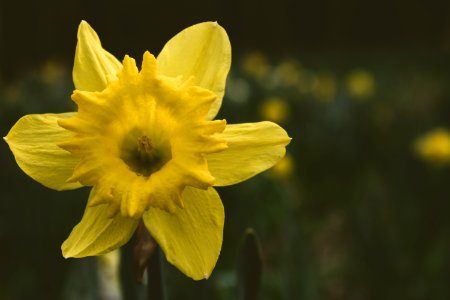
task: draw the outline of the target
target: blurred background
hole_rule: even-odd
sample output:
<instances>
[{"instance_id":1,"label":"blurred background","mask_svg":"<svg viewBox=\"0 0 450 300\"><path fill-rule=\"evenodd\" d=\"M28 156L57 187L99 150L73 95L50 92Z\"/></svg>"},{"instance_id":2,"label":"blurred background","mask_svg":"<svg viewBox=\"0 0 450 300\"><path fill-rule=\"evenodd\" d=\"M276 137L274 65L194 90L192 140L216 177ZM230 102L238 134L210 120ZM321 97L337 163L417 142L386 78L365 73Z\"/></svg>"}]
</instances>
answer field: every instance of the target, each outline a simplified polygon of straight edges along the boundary
<instances>
[{"instance_id":1,"label":"blurred background","mask_svg":"<svg viewBox=\"0 0 450 300\"><path fill-rule=\"evenodd\" d=\"M209 281L194 282L169 265L163 265L167 299L233 299L237 298L239 251L245 229L251 226L259 236L263 266L260 299L450 299L450 1L354 1L298 1L290 0L268 1L199 1L177 2L151 1L14 1L0 0L0 135L5 136L13 124L24 114L69 111L74 109L69 97L73 88L71 73L78 24L83 18L92 25L102 40L103 46L121 60L126 53L140 60L145 49L157 54L167 40L184 28L201 21L216 20L227 30L233 47L233 65L228 79L226 95L219 118L226 118L229 123L271 120L283 126L293 138L285 158L274 168L242 184L219 189L226 211L223 249L217 266ZM0 299L120 299L115 295L105 295L98 267L102 262L94 259L64 260L59 247L82 216L88 190L58 192L47 189L26 176L18 167L5 142L0 144ZM142 287L135 285L121 266L123 299L144 299Z\"/></svg>"}]
</instances>

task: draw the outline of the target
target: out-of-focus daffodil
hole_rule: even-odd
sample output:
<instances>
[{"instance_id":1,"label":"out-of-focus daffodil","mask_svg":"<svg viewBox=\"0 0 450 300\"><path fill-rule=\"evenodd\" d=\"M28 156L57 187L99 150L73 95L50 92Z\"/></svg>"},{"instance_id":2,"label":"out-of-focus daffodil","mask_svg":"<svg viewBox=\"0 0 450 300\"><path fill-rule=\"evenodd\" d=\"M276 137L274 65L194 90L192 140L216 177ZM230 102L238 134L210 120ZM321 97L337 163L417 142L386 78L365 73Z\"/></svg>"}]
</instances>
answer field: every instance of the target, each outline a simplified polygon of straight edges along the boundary
<instances>
[{"instance_id":1,"label":"out-of-focus daffodil","mask_svg":"<svg viewBox=\"0 0 450 300\"><path fill-rule=\"evenodd\" d=\"M335 78L329 73L322 73L317 75L316 79L313 85L312 92L315 97L319 100L326 102L331 102L334 98L336 96L337 86Z\"/></svg>"},{"instance_id":2,"label":"out-of-focus daffodil","mask_svg":"<svg viewBox=\"0 0 450 300\"><path fill-rule=\"evenodd\" d=\"M260 78L264 76L268 73L270 69L270 65L267 58L263 53L258 51L254 51L247 54L243 57L241 65L243 70L249 74L258 78Z\"/></svg>"},{"instance_id":3,"label":"out-of-focus daffodil","mask_svg":"<svg viewBox=\"0 0 450 300\"><path fill-rule=\"evenodd\" d=\"M294 171L294 161L291 155L287 154L270 170L272 175L279 178L287 178L291 176Z\"/></svg>"},{"instance_id":4,"label":"out-of-focus daffodil","mask_svg":"<svg viewBox=\"0 0 450 300\"><path fill-rule=\"evenodd\" d=\"M277 97L273 97L268 99L263 102L260 109L260 113L263 119L268 120L275 122L284 122L288 118L289 112L289 108L287 102L282 99Z\"/></svg>"},{"instance_id":5,"label":"out-of-focus daffodil","mask_svg":"<svg viewBox=\"0 0 450 300\"><path fill-rule=\"evenodd\" d=\"M350 94L354 97L358 99L365 99L373 95L375 88L375 81L372 75L368 72L364 70L355 70L350 73L347 78L346 83L347 89Z\"/></svg>"},{"instance_id":6,"label":"out-of-focus daffodil","mask_svg":"<svg viewBox=\"0 0 450 300\"><path fill-rule=\"evenodd\" d=\"M266 122L229 125L223 120L212 120L220 108L231 60L231 47L225 30L215 22L200 23L182 31L167 43L157 58L148 52L144 53L141 71L137 68L134 60L126 55L122 63L103 48L95 31L84 20L79 27L73 74L76 89L72 96L78 107L78 112L58 114L26 115L18 121L5 138L22 170L37 181L50 188L64 190L88 186L92 187L84 215L62 246L63 257L81 257L104 254L118 248L130 239L141 219L164 252L167 259L186 275L196 280L209 277L221 251L224 220L224 208L214 186L226 186L243 181L273 166L283 157L290 139L284 130L274 123Z\"/></svg>"},{"instance_id":7,"label":"out-of-focus daffodil","mask_svg":"<svg viewBox=\"0 0 450 300\"><path fill-rule=\"evenodd\" d=\"M301 78L300 65L297 61L291 59L282 62L276 67L275 71L275 75L283 86L294 86L298 84Z\"/></svg>"},{"instance_id":8,"label":"out-of-focus daffodil","mask_svg":"<svg viewBox=\"0 0 450 300\"><path fill-rule=\"evenodd\" d=\"M446 129L438 128L418 138L414 144L416 153L424 160L434 165L438 166L442 166L450 164L450 133Z\"/></svg>"},{"instance_id":9,"label":"out-of-focus daffodil","mask_svg":"<svg viewBox=\"0 0 450 300\"><path fill-rule=\"evenodd\" d=\"M45 83L52 83L61 79L68 75L68 71L64 65L60 62L56 60L48 60L43 66L41 72L41 76Z\"/></svg>"}]
</instances>

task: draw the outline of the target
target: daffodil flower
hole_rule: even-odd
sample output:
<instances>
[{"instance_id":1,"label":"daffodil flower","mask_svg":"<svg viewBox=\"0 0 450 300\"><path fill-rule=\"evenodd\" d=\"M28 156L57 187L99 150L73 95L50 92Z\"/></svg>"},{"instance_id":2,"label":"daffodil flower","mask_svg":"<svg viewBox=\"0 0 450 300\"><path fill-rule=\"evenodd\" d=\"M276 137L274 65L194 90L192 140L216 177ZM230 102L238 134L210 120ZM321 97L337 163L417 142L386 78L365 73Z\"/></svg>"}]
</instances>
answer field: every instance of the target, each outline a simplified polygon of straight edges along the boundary
<instances>
[{"instance_id":1,"label":"daffodil flower","mask_svg":"<svg viewBox=\"0 0 450 300\"><path fill-rule=\"evenodd\" d=\"M75 113L28 115L21 118L13 127L5 139L9 145L20 168L35 180L47 187L57 190L75 189L84 186L92 187L84 215L62 246L63 257L82 257L105 254L121 246L129 240L141 220L164 252L167 260L188 276L196 280L209 277L219 256L223 239L224 210L221 200L214 187L235 184L245 180L271 167L283 157L290 139L282 128L270 122L227 124L225 120L213 120L221 105L227 76L231 62L231 47L225 30L215 22L200 23L184 30L171 39L156 58L148 52L144 52L142 66L138 71L135 60L126 55L122 63L103 48L97 33L83 20L79 26L73 74L75 89L72 98L79 108Z\"/></svg>"}]
</instances>

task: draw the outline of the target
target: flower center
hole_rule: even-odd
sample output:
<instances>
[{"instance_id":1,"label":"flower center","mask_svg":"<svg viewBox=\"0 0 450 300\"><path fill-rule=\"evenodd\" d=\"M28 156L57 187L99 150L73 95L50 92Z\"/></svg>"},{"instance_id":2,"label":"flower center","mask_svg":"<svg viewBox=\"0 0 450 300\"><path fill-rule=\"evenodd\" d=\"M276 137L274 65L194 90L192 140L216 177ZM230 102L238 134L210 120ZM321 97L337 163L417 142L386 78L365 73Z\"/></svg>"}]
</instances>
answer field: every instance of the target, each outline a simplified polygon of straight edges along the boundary
<instances>
[{"instance_id":1,"label":"flower center","mask_svg":"<svg viewBox=\"0 0 450 300\"><path fill-rule=\"evenodd\" d=\"M159 208L171 213L175 212L177 207L183 207L182 195L186 186L205 190L214 184L215 178L209 173L206 155L224 150L227 146L226 141L216 134L224 131L226 124L225 120L210 121L205 118L216 98L214 93L195 85L192 79L180 82L158 75L155 57L146 51L143 58L142 70L139 72L133 59L125 57L122 70L117 74L117 79L110 82L102 92L75 91L71 98L78 104L78 112L72 118L63 120L57 124L73 133L73 138L58 145L81 158L70 180L94 187L89 205L110 204L110 210L114 213L120 212L123 216L138 218L149 208Z\"/></svg>"},{"instance_id":2,"label":"flower center","mask_svg":"<svg viewBox=\"0 0 450 300\"><path fill-rule=\"evenodd\" d=\"M151 139L147 135L143 134L140 130L135 128L123 139L121 146L121 153L120 157L130 169L138 175L147 177L159 170L172 158L170 147L166 145L160 144L159 147L153 143Z\"/></svg>"},{"instance_id":3,"label":"flower center","mask_svg":"<svg viewBox=\"0 0 450 300\"><path fill-rule=\"evenodd\" d=\"M152 149L151 140L145 135L138 138L138 148L140 153L145 155L146 154L150 154Z\"/></svg>"}]
</instances>

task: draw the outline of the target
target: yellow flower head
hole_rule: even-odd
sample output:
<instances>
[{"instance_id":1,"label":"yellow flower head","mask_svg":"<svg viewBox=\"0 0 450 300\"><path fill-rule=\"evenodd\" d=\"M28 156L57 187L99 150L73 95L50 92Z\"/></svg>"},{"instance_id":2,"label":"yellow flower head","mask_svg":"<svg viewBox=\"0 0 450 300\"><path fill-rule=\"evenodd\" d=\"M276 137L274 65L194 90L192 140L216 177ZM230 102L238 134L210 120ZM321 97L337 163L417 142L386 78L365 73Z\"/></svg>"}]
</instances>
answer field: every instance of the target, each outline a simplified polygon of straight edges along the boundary
<instances>
[{"instance_id":1,"label":"yellow flower head","mask_svg":"<svg viewBox=\"0 0 450 300\"><path fill-rule=\"evenodd\" d=\"M65 77L68 73L66 68L65 65L56 60L49 60L47 61L46 61L41 70L40 75L44 82L48 84L50 84L58 81Z\"/></svg>"},{"instance_id":2,"label":"yellow flower head","mask_svg":"<svg viewBox=\"0 0 450 300\"><path fill-rule=\"evenodd\" d=\"M375 81L372 75L368 71L362 70L353 70L347 77L346 85L349 92L352 96L358 99L364 99L369 97L373 95L375 91Z\"/></svg>"},{"instance_id":3,"label":"yellow flower head","mask_svg":"<svg viewBox=\"0 0 450 300\"><path fill-rule=\"evenodd\" d=\"M329 102L333 101L336 95L337 91L337 86L336 81L332 74L328 73L324 73L318 74L313 85L312 90L312 94L319 100L325 102Z\"/></svg>"},{"instance_id":4,"label":"yellow flower head","mask_svg":"<svg viewBox=\"0 0 450 300\"><path fill-rule=\"evenodd\" d=\"M294 160L292 156L288 154L287 153L271 170L271 174L276 177L281 179L285 178L289 178L292 175L294 171Z\"/></svg>"},{"instance_id":5,"label":"yellow flower head","mask_svg":"<svg viewBox=\"0 0 450 300\"><path fill-rule=\"evenodd\" d=\"M261 78L265 76L269 72L270 66L270 65L267 58L263 53L258 51L254 51L249 53L245 55L242 61L242 66L243 70L247 72L249 74L255 76L253 77Z\"/></svg>"},{"instance_id":6,"label":"yellow flower head","mask_svg":"<svg viewBox=\"0 0 450 300\"><path fill-rule=\"evenodd\" d=\"M225 30L215 22L200 23L182 31L167 43L157 58L145 51L140 71L134 60L126 55L122 63L103 48L95 31L84 20L79 27L73 74L76 89L71 97L78 107L78 112L58 114L26 115L17 122L5 138L22 170L41 184L57 190L75 189L84 186L92 187L84 215L62 246L63 257L83 257L107 253L125 244L131 237L141 220L164 252L168 260L189 277L197 280L209 277L219 256L223 237L224 210L219 196L213 187L229 185L243 181L273 166L283 157L290 139L282 128L270 122L227 124L225 120L213 120L220 107L231 62L231 47Z\"/></svg>"},{"instance_id":7,"label":"yellow flower head","mask_svg":"<svg viewBox=\"0 0 450 300\"><path fill-rule=\"evenodd\" d=\"M209 172L206 159L207 154L218 152L227 148L226 141L215 134L224 132L226 124L224 120L210 121L204 119L216 97L213 92L195 85L192 79L181 83L158 76L156 72L156 59L147 51L143 59L142 69L139 73L134 60L126 56L123 62L123 68L118 74L118 79L110 82L102 92L75 91L71 98L78 104L78 114L71 118L59 120L58 125L74 133L73 138L58 145L78 157L80 161L68 181L94 187L96 191L91 200L89 205L109 204L110 215L115 215L119 209L123 216L139 217L150 207L156 207L174 213L177 206L184 207L181 195L186 186L206 189L214 184L215 179Z\"/></svg>"},{"instance_id":8,"label":"yellow flower head","mask_svg":"<svg viewBox=\"0 0 450 300\"><path fill-rule=\"evenodd\" d=\"M415 143L415 151L421 158L430 163L437 166L441 166L450 164L450 133L446 130L442 128L438 128L420 137Z\"/></svg>"},{"instance_id":9,"label":"yellow flower head","mask_svg":"<svg viewBox=\"0 0 450 300\"><path fill-rule=\"evenodd\" d=\"M276 68L275 73L281 84L285 86L293 86L297 85L300 81L302 74L301 67L300 63L295 60L291 59L290 59L280 63Z\"/></svg>"},{"instance_id":10,"label":"yellow flower head","mask_svg":"<svg viewBox=\"0 0 450 300\"><path fill-rule=\"evenodd\" d=\"M276 97L273 97L268 99L263 102L260 108L260 113L263 118L271 121L278 122L283 122L287 120L289 113L289 109L288 105L286 101L280 98Z\"/></svg>"}]
</instances>

